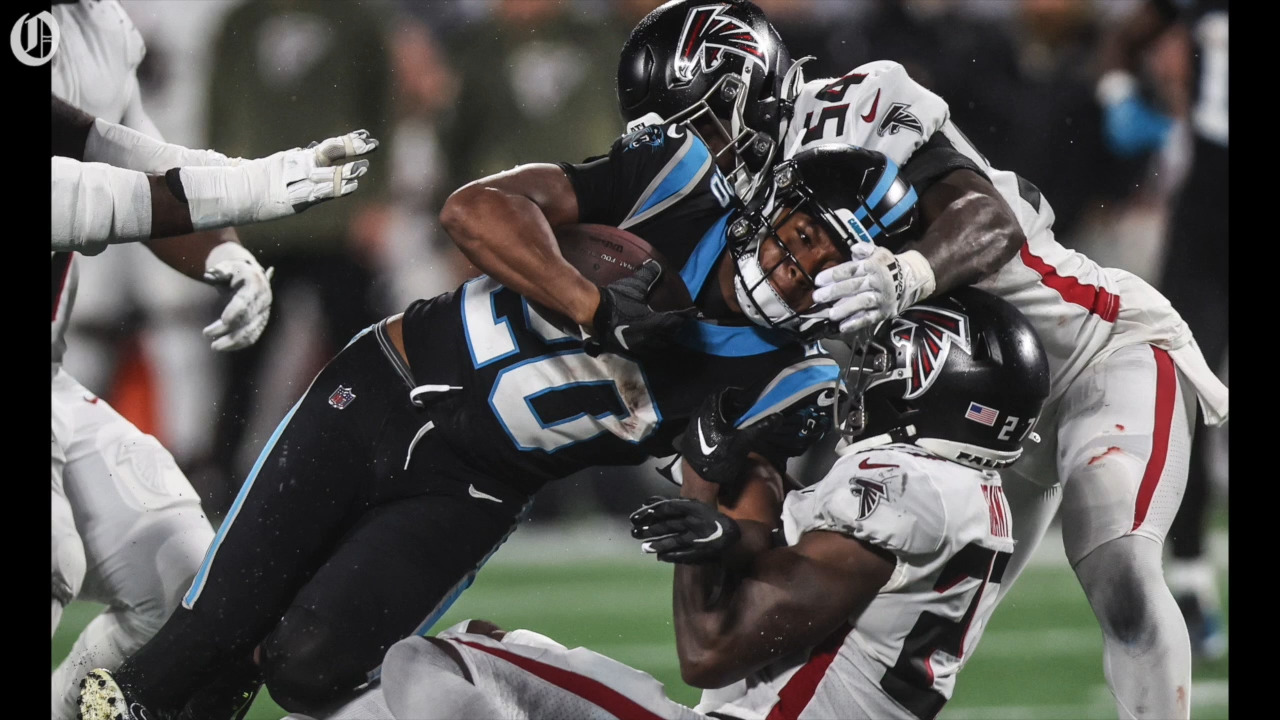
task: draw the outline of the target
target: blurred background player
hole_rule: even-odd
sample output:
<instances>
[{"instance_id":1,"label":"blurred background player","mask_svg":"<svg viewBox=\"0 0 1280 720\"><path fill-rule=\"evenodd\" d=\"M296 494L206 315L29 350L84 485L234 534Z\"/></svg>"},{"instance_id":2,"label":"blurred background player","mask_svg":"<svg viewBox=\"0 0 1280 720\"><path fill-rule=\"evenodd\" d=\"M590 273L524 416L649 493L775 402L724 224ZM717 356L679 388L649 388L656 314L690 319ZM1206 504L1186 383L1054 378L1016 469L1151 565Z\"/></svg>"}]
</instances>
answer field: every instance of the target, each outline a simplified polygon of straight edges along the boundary
<instances>
[{"instance_id":1,"label":"blurred background player","mask_svg":"<svg viewBox=\"0 0 1280 720\"><path fill-rule=\"evenodd\" d=\"M1228 0L1144 0L1107 38L1101 49L1103 75L1097 84L1098 99L1102 103L1110 150L1123 157L1148 153L1183 139L1178 130L1190 126L1190 165L1175 196L1171 198L1163 272L1158 285L1194 331L1209 365L1225 377L1228 343L1229 198L1228 145L1229 129ZM1226 652L1216 571L1207 555L1206 534L1212 500L1211 479L1224 464L1225 432L1203 429L1193 439L1186 493L1170 532L1172 557L1165 575L1188 624L1195 655L1218 660ZM1173 86L1174 92L1157 93L1144 80L1147 55L1158 39L1173 33L1188 63L1189 83ZM1215 438L1224 445L1215 449Z\"/></svg>"},{"instance_id":2,"label":"blurred background player","mask_svg":"<svg viewBox=\"0 0 1280 720\"><path fill-rule=\"evenodd\" d=\"M952 694L960 669L973 655L998 599L996 592L1013 547L1013 524L997 470L1015 463L1049 393L1048 362L1031 326L1011 305L979 290L963 289L909 309L856 351L847 377L850 403L840 408L841 455L825 478L783 497L783 480L752 454L755 439L778 417L765 416L735 429L734 389L715 392L684 430L680 498L654 498L632 515L633 535L660 560L677 564L673 592L676 643L683 680L705 690L695 711L670 701L653 677L583 648L569 649L528 629L502 633L486 623L463 623L433 638L411 637L388 650L379 685L329 719L563 718L636 717L688 720L711 718L926 719L936 717ZM1001 421L987 425L971 408L978 402ZM1008 417L1016 417L1014 433L1000 432Z\"/></svg>"},{"instance_id":3,"label":"blurred background player","mask_svg":"<svg viewBox=\"0 0 1280 720\"><path fill-rule=\"evenodd\" d=\"M53 717L74 718L76 682L87 667L115 666L156 632L177 603L214 534L192 487L169 453L154 437L141 432L62 368L67 325L77 291L79 265L70 252L52 254L52 522L54 627L60 616L59 606L77 596L106 603L106 608L85 628L52 676ZM143 107L135 71L145 51L140 35L118 3L108 1L55 4L52 11L61 31L61 44L52 61L52 94L90 115L132 127L160 139ZM94 260L145 249L187 276L231 288L230 312L205 329L216 350L232 350L255 342L270 313L271 294L268 276L253 256L241 246L232 231L207 232L200 238L174 238L115 247ZM177 363L167 374L176 387L200 385L198 362L188 367L179 353L166 356ZM125 274L85 280L116 286L126 284ZM156 283L174 274L167 269L158 271ZM81 298L83 305L93 306L92 298Z\"/></svg>"}]
</instances>

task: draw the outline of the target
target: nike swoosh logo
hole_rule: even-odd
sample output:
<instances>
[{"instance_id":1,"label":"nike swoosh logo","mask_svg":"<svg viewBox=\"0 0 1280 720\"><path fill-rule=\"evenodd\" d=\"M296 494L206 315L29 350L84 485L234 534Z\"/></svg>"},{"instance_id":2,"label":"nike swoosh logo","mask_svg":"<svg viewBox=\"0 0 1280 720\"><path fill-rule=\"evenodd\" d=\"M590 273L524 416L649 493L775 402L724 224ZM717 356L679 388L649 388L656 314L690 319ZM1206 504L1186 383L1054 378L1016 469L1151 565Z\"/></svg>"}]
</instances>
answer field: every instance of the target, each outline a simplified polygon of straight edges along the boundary
<instances>
[{"instance_id":1,"label":"nike swoosh logo","mask_svg":"<svg viewBox=\"0 0 1280 720\"><path fill-rule=\"evenodd\" d=\"M668 137L675 138L683 137L684 133L679 124L674 123L667 127L667 133Z\"/></svg>"},{"instance_id":2,"label":"nike swoosh logo","mask_svg":"<svg viewBox=\"0 0 1280 720\"><path fill-rule=\"evenodd\" d=\"M723 535L723 527L718 520L716 523L716 529L714 533L704 538L693 539L693 542L698 543L704 543L713 541L719 538Z\"/></svg>"},{"instance_id":3,"label":"nike swoosh logo","mask_svg":"<svg viewBox=\"0 0 1280 720\"><path fill-rule=\"evenodd\" d=\"M91 404L97 404L101 398L95 396L86 396L82 399Z\"/></svg>"},{"instance_id":4,"label":"nike swoosh logo","mask_svg":"<svg viewBox=\"0 0 1280 720\"><path fill-rule=\"evenodd\" d=\"M704 455L709 455L715 451L719 444L713 445L709 445L706 441L702 424L700 420L698 422L698 437L701 448Z\"/></svg>"},{"instance_id":5,"label":"nike swoosh logo","mask_svg":"<svg viewBox=\"0 0 1280 720\"><path fill-rule=\"evenodd\" d=\"M865 470L887 468L894 468L899 467L899 465L891 464L870 463L865 457L860 463L858 467Z\"/></svg>"},{"instance_id":6,"label":"nike swoosh logo","mask_svg":"<svg viewBox=\"0 0 1280 720\"><path fill-rule=\"evenodd\" d=\"M614 334L620 345L626 350L630 350L629 346L625 340L622 333L630 326L628 325L623 325L615 328Z\"/></svg>"},{"instance_id":7,"label":"nike swoosh logo","mask_svg":"<svg viewBox=\"0 0 1280 720\"><path fill-rule=\"evenodd\" d=\"M861 116L862 120L870 124L874 119L878 109L878 103L880 96L881 90L878 89L874 100L870 110L866 115Z\"/></svg>"},{"instance_id":8,"label":"nike swoosh logo","mask_svg":"<svg viewBox=\"0 0 1280 720\"><path fill-rule=\"evenodd\" d=\"M488 500L497 503L502 503L501 499L489 494L483 492L476 489L474 485L469 485L468 492L470 496L480 499Z\"/></svg>"},{"instance_id":9,"label":"nike swoosh logo","mask_svg":"<svg viewBox=\"0 0 1280 720\"><path fill-rule=\"evenodd\" d=\"M828 389L820 393L816 400L816 404L820 407L830 406L834 404L836 397L835 391L832 389Z\"/></svg>"}]
</instances>

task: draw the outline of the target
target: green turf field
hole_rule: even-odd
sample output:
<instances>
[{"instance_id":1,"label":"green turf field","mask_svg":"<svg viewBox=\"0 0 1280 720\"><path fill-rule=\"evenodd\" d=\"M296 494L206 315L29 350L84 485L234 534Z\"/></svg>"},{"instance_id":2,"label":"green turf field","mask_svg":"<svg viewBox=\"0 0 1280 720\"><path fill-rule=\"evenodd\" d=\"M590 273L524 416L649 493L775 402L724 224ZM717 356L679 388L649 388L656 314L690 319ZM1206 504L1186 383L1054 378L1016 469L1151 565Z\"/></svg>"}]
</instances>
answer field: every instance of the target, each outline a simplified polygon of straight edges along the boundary
<instances>
[{"instance_id":1,"label":"green turf field","mask_svg":"<svg viewBox=\"0 0 1280 720\"><path fill-rule=\"evenodd\" d=\"M647 671L665 683L671 698L694 704L698 693L680 682L670 619L671 569L631 552L631 540L613 536L587 543L580 538L540 547L536 541L518 546L520 533L483 570L477 580L436 627L443 628L467 617L483 617L506 627L527 627L548 635L569 646L582 645ZM1052 546L1041 553L1051 560L1031 565L996 612L976 653L959 678L956 694L940 717L952 720L1026 720L1115 718L1115 710L1102 674L1101 635L1082 593L1065 563L1053 561ZM1228 660L1196 667L1192 717L1205 720L1228 717L1227 692ZM97 608L80 602L69 608L53 644L53 662L61 660L74 636ZM262 696L248 715L249 720L278 720L286 713ZM1227 592L1225 570L1220 578Z\"/></svg>"}]
</instances>

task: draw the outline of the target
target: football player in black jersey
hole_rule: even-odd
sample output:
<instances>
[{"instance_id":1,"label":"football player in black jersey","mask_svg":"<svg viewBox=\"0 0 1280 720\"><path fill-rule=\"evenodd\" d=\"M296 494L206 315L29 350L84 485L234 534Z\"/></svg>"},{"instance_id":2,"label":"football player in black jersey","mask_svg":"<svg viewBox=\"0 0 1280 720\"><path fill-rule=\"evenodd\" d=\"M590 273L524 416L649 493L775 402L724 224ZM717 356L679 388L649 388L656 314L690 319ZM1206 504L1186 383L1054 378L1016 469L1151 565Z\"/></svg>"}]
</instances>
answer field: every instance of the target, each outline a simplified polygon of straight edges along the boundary
<instances>
[{"instance_id":1,"label":"football player in black jersey","mask_svg":"<svg viewBox=\"0 0 1280 720\"><path fill-rule=\"evenodd\" d=\"M281 707L312 714L353 694L369 677L392 642L432 626L513 530L540 485L593 465L631 465L675 453L671 445L706 394L727 385L748 388L752 401L734 422L744 428L778 412L785 418L758 430L761 455L780 469L825 433L840 369L811 339L824 328L812 298L814 275L846 259L860 236L902 233L914 217L915 193L883 155L850 147L820 148L778 166L767 190L751 208L740 203L707 146L687 124L642 127L618 139L608 154L580 164L531 164L474 182L454 192L441 211L442 226L486 274L363 330L329 363L273 433L226 517L184 602L158 634L114 674L93 670L83 688L80 707L86 719L117 718L120 707L141 708L151 718L232 714L213 703L248 705L236 688L255 688L261 677ZM666 257L701 313L653 311L646 302L658 267L648 263L634 276L598 289L560 256L553 229L578 222L619 226L645 239Z\"/></svg>"}]
</instances>

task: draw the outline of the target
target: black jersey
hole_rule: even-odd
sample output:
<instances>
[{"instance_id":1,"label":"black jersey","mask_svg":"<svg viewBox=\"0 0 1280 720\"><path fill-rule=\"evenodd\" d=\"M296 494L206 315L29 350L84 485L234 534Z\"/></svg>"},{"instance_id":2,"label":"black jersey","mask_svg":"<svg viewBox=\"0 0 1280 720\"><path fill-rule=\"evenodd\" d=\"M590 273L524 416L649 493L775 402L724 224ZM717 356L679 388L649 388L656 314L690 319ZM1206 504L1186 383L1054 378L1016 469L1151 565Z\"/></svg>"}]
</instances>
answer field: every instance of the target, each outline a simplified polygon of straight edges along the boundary
<instances>
[{"instance_id":1,"label":"black jersey","mask_svg":"<svg viewBox=\"0 0 1280 720\"><path fill-rule=\"evenodd\" d=\"M629 465L673 453L671 443L706 396L725 385L757 389L761 398L738 422L746 424L775 409L831 400L839 369L816 345L807 347L785 333L751 325L732 326L690 320L678 337L678 345L654 360L607 353L592 357L585 353L581 339L553 323L523 297L484 275L454 291L409 305L403 323L406 350L416 383L457 387L431 403L438 408L435 429L474 468L526 489L593 465ZM619 226L644 238L677 267L692 297L701 300L718 291L714 270L726 249L732 191L702 141L679 126L649 126L620 137L607 155L578 165L563 165L578 197L581 222ZM805 443L779 443L774 462L801 452ZM807 438L820 438L809 421L799 431Z\"/></svg>"}]
</instances>

